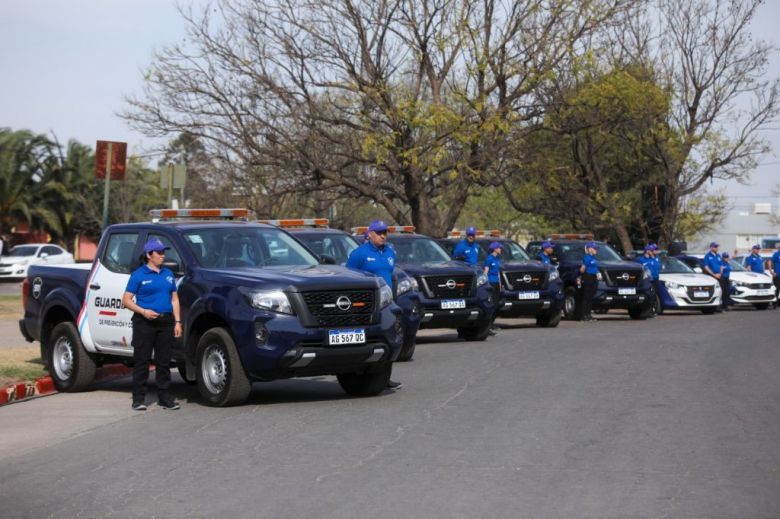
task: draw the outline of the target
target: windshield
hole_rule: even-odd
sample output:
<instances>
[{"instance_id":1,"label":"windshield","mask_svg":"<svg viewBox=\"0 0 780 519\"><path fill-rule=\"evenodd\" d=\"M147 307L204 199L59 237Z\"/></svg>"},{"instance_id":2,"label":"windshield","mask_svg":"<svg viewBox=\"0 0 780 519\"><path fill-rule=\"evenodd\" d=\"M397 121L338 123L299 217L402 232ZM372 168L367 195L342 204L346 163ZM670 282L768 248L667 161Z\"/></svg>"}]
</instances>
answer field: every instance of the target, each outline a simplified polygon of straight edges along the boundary
<instances>
[{"instance_id":1,"label":"windshield","mask_svg":"<svg viewBox=\"0 0 780 519\"><path fill-rule=\"evenodd\" d=\"M526 252L520 245L513 241L506 240L502 242L504 247L502 251L502 259L509 261L522 262L531 260L529 256Z\"/></svg>"},{"instance_id":2,"label":"windshield","mask_svg":"<svg viewBox=\"0 0 780 519\"><path fill-rule=\"evenodd\" d=\"M731 271L736 272L744 272L748 270L742 265L738 262L733 259L730 259L729 262L730 268L731 266Z\"/></svg>"},{"instance_id":3,"label":"windshield","mask_svg":"<svg viewBox=\"0 0 780 519\"><path fill-rule=\"evenodd\" d=\"M431 262L441 262L451 260L450 256L444 251L440 245L430 238L396 239L390 238L389 240L396 252L398 263L404 263L419 264Z\"/></svg>"},{"instance_id":4,"label":"windshield","mask_svg":"<svg viewBox=\"0 0 780 519\"><path fill-rule=\"evenodd\" d=\"M310 266L318 264L318 260L297 241L281 230L272 228L235 228L213 227L211 228L195 230L184 233L184 238L201 265L210 268L230 268L280 266Z\"/></svg>"},{"instance_id":5,"label":"windshield","mask_svg":"<svg viewBox=\"0 0 780 519\"><path fill-rule=\"evenodd\" d=\"M9 256L21 257L24 256L34 256L38 250L38 246L18 246L11 250Z\"/></svg>"},{"instance_id":6,"label":"windshield","mask_svg":"<svg viewBox=\"0 0 780 519\"><path fill-rule=\"evenodd\" d=\"M294 235L304 243L317 255L329 255L336 259L336 263L345 264L352 251L356 249L358 245L354 239L350 236L342 234L325 234L304 233Z\"/></svg>"},{"instance_id":7,"label":"windshield","mask_svg":"<svg viewBox=\"0 0 780 519\"><path fill-rule=\"evenodd\" d=\"M694 273L694 271L687 265L682 262L676 258L672 257L660 257L661 267L661 273L672 274L685 274Z\"/></svg>"},{"instance_id":8,"label":"windshield","mask_svg":"<svg viewBox=\"0 0 780 519\"><path fill-rule=\"evenodd\" d=\"M573 243L567 244L565 243L558 246L563 261L572 262L581 262L585 254L585 250L584 243ZM597 250L596 259L600 261L622 261L622 258L610 247L604 244L600 244L600 248Z\"/></svg>"}]
</instances>

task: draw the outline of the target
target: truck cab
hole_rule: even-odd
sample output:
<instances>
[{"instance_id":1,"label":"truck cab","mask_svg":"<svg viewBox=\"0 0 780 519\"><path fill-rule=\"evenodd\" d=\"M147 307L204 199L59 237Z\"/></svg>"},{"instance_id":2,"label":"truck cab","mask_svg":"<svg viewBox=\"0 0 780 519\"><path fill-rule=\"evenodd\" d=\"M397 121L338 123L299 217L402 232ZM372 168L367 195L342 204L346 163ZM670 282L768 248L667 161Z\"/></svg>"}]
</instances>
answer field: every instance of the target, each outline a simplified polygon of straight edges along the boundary
<instances>
[{"instance_id":1,"label":"truck cab","mask_svg":"<svg viewBox=\"0 0 780 519\"><path fill-rule=\"evenodd\" d=\"M259 222L277 226L283 228L324 261L344 265L352 252L359 246L358 241L347 232L330 227L328 218L306 218L304 219L289 219L259 220ZM393 294L395 302L402 310L403 334L403 345L397 361L404 362L412 359L416 346L416 336L420 323L420 294L417 282L402 270L396 267L393 273Z\"/></svg>"},{"instance_id":2,"label":"truck cab","mask_svg":"<svg viewBox=\"0 0 780 519\"><path fill-rule=\"evenodd\" d=\"M416 233L413 226L389 226L388 231L388 243L395 249L397 257L397 267L415 280L419 288L421 322L420 329L433 328L455 328L462 339L482 341L488 337L495 305L496 298L486 276L477 268L452 259L435 240L427 236ZM357 227L352 229L353 233L360 240L365 234L367 227Z\"/></svg>"},{"instance_id":3,"label":"truck cab","mask_svg":"<svg viewBox=\"0 0 780 519\"><path fill-rule=\"evenodd\" d=\"M593 311L605 312L614 309L626 309L631 319L645 319L651 316L655 305L655 294L650 273L637 263L623 260L617 252L605 243L599 242L598 257L601 278L593 298ZM586 235L552 235L549 240L553 242L554 257L558 264L558 269L565 290L564 315L567 319L579 319L581 310L578 304L578 281L580 277L580 268L585 252L585 244L592 240ZM543 240L529 242L526 249L532 257L538 257Z\"/></svg>"},{"instance_id":4,"label":"truck cab","mask_svg":"<svg viewBox=\"0 0 780 519\"><path fill-rule=\"evenodd\" d=\"M498 316L505 318L534 317L538 326L545 327L556 327L561 320L564 301L564 287L556 267L531 258L524 248L515 241L504 237L496 230L481 230L476 230L475 242L480 246L479 265L483 263L489 251L490 243L496 241L502 244L501 267L503 306L499 309ZM449 237L437 240L451 256L455 247L465 236L463 231L454 230L448 233Z\"/></svg>"},{"instance_id":5,"label":"truck cab","mask_svg":"<svg viewBox=\"0 0 780 519\"><path fill-rule=\"evenodd\" d=\"M96 259L89 271L57 271L55 267L32 267L25 282L26 300L22 331L28 339L39 340L56 386L65 392L83 389L90 383L96 365L119 361L132 363L132 313L120 303L131 272L141 265L143 245L149 238L157 238L169 247L165 264L176 276L184 333L172 353L184 379L197 383L200 394L208 404L219 406L241 403L248 397L252 382L302 376L335 375L346 393L363 396L375 395L384 390L401 347L402 331L401 310L393 301L391 289L375 277L338 266L320 264L319 259L284 230L237 218L213 220L203 218L237 210L191 210L156 210L153 222L113 225L106 229L100 241ZM68 281L79 277L83 284Z\"/></svg>"}]
</instances>

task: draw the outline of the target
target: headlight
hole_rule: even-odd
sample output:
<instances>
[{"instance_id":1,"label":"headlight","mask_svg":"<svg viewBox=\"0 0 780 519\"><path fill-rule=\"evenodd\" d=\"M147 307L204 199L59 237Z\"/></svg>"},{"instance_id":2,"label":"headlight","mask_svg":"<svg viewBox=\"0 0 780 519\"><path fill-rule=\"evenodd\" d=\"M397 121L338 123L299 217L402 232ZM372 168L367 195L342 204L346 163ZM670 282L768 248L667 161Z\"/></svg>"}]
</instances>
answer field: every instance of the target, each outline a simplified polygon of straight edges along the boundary
<instances>
[{"instance_id":1,"label":"headlight","mask_svg":"<svg viewBox=\"0 0 780 519\"><path fill-rule=\"evenodd\" d=\"M734 286L743 287L748 286L748 283L743 282L739 281L734 281L733 284Z\"/></svg>"},{"instance_id":2,"label":"headlight","mask_svg":"<svg viewBox=\"0 0 780 519\"><path fill-rule=\"evenodd\" d=\"M677 289L681 287L679 284L671 281L665 281L665 286L669 289Z\"/></svg>"},{"instance_id":3,"label":"headlight","mask_svg":"<svg viewBox=\"0 0 780 519\"><path fill-rule=\"evenodd\" d=\"M549 273L549 281L553 281L559 279L560 277L560 275L557 269L552 269Z\"/></svg>"},{"instance_id":4,"label":"headlight","mask_svg":"<svg viewBox=\"0 0 780 519\"><path fill-rule=\"evenodd\" d=\"M398 282L397 293L399 295L403 294L411 290L416 290L416 281L412 278L404 278Z\"/></svg>"},{"instance_id":5,"label":"headlight","mask_svg":"<svg viewBox=\"0 0 780 519\"><path fill-rule=\"evenodd\" d=\"M255 308L262 309L285 314L294 314L287 295L282 290L256 290L241 287L239 290L247 299L250 305Z\"/></svg>"},{"instance_id":6,"label":"headlight","mask_svg":"<svg viewBox=\"0 0 780 519\"><path fill-rule=\"evenodd\" d=\"M392 290L384 283L380 288L379 292L380 298L380 308L383 308L389 305L393 301L393 297Z\"/></svg>"},{"instance_id":7,"label":"headlight","mask_svg":"<svg viewBox=\"0 0 780 519\"><path fill-rule=\"evenodd\" d=\"M477 286L481 286L487 284L488 280L487 276L483 273L479 273L477 279Z\"/></svg>"}]
</instances>

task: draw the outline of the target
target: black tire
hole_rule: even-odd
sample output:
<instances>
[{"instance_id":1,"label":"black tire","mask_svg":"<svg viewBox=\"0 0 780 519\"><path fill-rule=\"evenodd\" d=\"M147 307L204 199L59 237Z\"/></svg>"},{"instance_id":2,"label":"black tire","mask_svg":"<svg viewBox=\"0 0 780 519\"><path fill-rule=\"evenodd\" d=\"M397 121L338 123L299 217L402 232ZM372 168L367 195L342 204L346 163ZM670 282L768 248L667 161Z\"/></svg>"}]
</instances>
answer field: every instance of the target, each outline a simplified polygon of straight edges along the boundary
<instances>
[{"instance_id":1,"label":"black tire","mask_svg":"<svg viewBox=\"0 0 780 519\"><path fill-rule=\"evenodd\" d=\"M770 304L768 303L757 303L753 305L757 310L764 310L768 309Z\"/></svg>"},{"instance_id":2,"label":"black tire","mask_svg":"<svg viewBox=\"0 0 780 519\"><path fill-rule=\"evenodd\" d=\"M405 331L403 338L403 344L401 350L397 359L398 362L406 362L411 360L414 354L416 347L416 330L413 334Z\"/></svg>"},{"instance_id":3,"label":"black tire","mask_svg":"<svg viewBox=\"0 0 780 519\"><path fill-rule=\"evenodd\" d=\"M461 327L457 328L458 336L467 341L482 341L486 340L489 334L492 323L491 319L487 319L474 327Z\"/></svg>"},{"instance_id":4,"label":"black tire","mask_svg":"<svg viewBox=\"0 0 780 519\"><path fill-rule=\"evenodd\" d=\"M376 396L386 389L392 373L392 364L389 363L373 372L360 374L343 374L337 376L338 381L344 391L348 394L353 396L362 397Z\"/></svg>"},{"instance_id":5,"label":"black tire","mask_svg":"<svg viewBox=\"0 0 780 519\"><path fill-rule=\"evenodd\" d=\"M654 309L655 315L662 315L664 311L663 307L660 300L660 296L656 294L655 299L655 305Z\"/></svg>"},{"instance_id":6,"label":"black tire","mask_svg":"<svg viewBox=\"0 0 780 519\"><path fill-rule=\"evenodd\" d=\"M49 372L57 389L62 392L74 392L83 391L94 379L96 368L96 364L93 358L84 348L75 325L69 322L62 322L55 326L51 334L47 351L47 359Z\"/></svg>"},{"instance_id":7,"label":"black tire","mask_svg":"<svg viewBox=\"0 0 780 519\"><path fill-rule=\"evenodd\" d=\"M177 368L180 376L186 384L191 385L195 385L197 382L197 377L192 374L192 376L188 376L188 374L185 365L184 365L186 361L182 360L177 361Z\"/></svg>"},{"instance_id":8,"label":"black tire","mask_svg":"<svg viewBox=\"0 0 780 519\"><path fill-rule=\"evenodd\" d=\"M565 297L563 310L564 318L568 320L578 320L577 295L577 289L572 286L565 288Z\"/></svg>"},{"instance_id":9,"label":"black tire","mask_svg":"<svg viewBox=\"0 0 780 519\"><path fill-rule=\"evenodd\" d=\"M628 311L630 318L634 320L645 320L649 318L652 314L653 310L653 305L651 304L644 307L639 307L629 308Z\"/></svg>"},{"instance_id":10,"label":"black tire","mask_svg":"<svg viewBox=\"0 0 780 519\"><path fill-rule=\"evenodd\" d=\"M196 379L199 393L209 406L223 407L243 403L249 395L251 388L251 384L243 368L233 340L227 330L223 328L214 328L207 331L200 339L198 344L197 367Z\"/></svg>"},{"instance_id":11,"label":"black tire","mask_svg":"<svg viewBox=\"0 0 780 519\"><path fill-rule=\"evenodd\" d=\"M714 315L717 310L717 308L703 308L705 309L701 309L701 312L706 315Z\"/></svg>"},{"instance_id":12,"label":"black tire","mask_svg":"<svg viewBox=\"0 0 780 519\"><path fill-rule=\"evenodd\" d=\"M553 328L558 326L562 318L562 311L559 310L553 314L547 313L536 316L536 324L540 327Z\"/></svg>"}]
</instances>

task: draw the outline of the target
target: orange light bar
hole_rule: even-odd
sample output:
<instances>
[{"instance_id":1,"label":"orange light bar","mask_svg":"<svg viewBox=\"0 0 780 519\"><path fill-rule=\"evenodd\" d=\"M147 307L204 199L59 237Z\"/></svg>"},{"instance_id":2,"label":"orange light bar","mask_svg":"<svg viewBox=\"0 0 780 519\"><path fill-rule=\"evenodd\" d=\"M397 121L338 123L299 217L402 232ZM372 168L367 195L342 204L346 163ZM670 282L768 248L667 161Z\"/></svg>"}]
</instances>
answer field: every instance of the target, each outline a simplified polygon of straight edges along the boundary
<instances>
[{"instance_id":1,"label":"orange light bar","mask_svg":"<svg viewBox=\"0 0 780 519\"><path fill-rule=\"evenodd\" d=\"M586 240L593 240L593 233L561 233L559 234L551 234L549 238L551 240L581 239Z\"/></svg>"},{"instance_id":2,"label":"orange light bar","mask_svg":"<svg viewBox=\"0 0 780 519\"><path fill-rule=\"evenodd\" d=\"M150 215L154 218L161 218L165 219L170 218L247 218L251 212L245 208L224 208L202 209L158 209L150 211Z\"/></svg>"},{"instance_id":3,"label":"orange light bar","mask_svg":"<svg viewBox=\"0 0 780 519\"><path fill-rule=\"evenodd\" d=\"M263 223L273 225L284 228L309 227L329 227L329 220L326 218L313 218L311 219L264 219L258 220L259 223Z\"/></svg>"}]
</instances>

